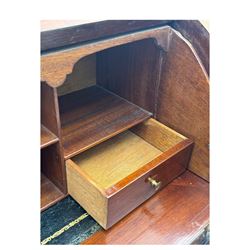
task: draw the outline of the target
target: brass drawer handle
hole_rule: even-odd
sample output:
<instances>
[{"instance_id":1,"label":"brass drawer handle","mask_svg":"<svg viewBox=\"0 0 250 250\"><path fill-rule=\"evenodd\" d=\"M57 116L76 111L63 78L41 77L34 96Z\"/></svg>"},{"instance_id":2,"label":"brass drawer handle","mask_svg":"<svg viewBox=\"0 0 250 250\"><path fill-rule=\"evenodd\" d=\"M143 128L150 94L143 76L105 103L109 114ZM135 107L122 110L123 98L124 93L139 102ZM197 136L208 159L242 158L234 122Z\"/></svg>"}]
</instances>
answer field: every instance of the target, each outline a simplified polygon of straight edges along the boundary
<instances>
[{"instance_id":1,"label":"brass drawer handle","mask_svg":"<svg viewBox=\"0 0 250 250\"><path fill-rule=\"evenodd\" d=\"M155 190L158 190L159 189L161 185L161 181L158 181L150 177L147 178L148 181Z\"/></svg>"}]
</instances>

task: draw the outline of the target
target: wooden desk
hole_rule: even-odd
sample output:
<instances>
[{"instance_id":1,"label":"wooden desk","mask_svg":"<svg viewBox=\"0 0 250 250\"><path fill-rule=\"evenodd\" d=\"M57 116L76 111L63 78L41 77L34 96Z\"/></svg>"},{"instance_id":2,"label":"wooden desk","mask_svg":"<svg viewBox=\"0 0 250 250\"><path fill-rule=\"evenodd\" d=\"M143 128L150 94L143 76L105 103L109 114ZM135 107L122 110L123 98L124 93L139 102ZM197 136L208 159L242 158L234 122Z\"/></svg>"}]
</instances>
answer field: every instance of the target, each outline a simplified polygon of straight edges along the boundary
<instances>
[{"instance_id":1,"label":"wooden desk","mask_svg":"<svg viewBox=\"0 0 250 250\"><path fill-rule=\"evenodd\" d=\"M189 171L188 171L176 179L156 195L147 201L127 216L124 219L107 231L103 230L96 233L81 244L192 244L203 233L209 222L209 184L205 181Z\"/></svg>"},{"instance_id":2,"label":"wooden desk","mask_svg":"<svg viewBox=\"0 0 250 250\"><path fill-rule=\"evenodd\" d=\"M42 172L51 183L50 188L45 189L43 184L42 198L44 202L42 209L49 207L60 198L67 195L67 178L65 166L65 161L74 156L114 136L123 131L113 120L95 120L87 113L94 109L94 119L102 110L91 103L91 110L84 103L86 98L79 98L82 91L94 85L126 100L151 113L155 120L194 141L194 148L187 172L151 198L107 231L98 232L82 244L190 244L203 232L209 221L209 81L209 35L206 29L197 21L155 20L122 20L110 21L106 20L86 21L76 20L72 21L43 22L41 37L41 78L42 140L41 144ZM137 123L134 119L134 112L129 111L128 116L133 118L125 128L131 128ZM91 124L89 133L80 133L85 127L82 122ZM93 143L86 140L86 135L99 136ZM73 138L69 154L66 153L68 138ZM70 97L70 102L64 100L67 93ZM114 105L115 110L120 114L124 109L120 110ZM103 127L106 127L107 134L103 135ZM103 122L112 128L102 126ZM59 189L59 195L52 195ZM160 133L157 140L162 141ZM112 187L116 191L119 185ZM157 137L155 133L150 139ZM149 164L153 169L155 165Z\"/></svg>"}]
</instances>

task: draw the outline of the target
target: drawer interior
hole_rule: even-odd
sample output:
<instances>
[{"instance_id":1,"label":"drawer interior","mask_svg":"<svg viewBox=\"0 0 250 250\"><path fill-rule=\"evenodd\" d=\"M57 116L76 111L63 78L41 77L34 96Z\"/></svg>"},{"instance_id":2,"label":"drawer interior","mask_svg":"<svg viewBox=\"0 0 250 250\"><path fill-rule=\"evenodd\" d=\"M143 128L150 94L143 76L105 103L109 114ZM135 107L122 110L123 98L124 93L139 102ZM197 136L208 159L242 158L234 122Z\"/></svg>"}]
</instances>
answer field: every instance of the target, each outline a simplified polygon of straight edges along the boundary
<instances>
[{"instance_id":1,"label":"drawer interior","mask_svg":"<svg viewBox=\"0 0 250 250\"><path fill-rule=\"evenodd\" d=\"M101 190L106 190L147 164L160 155L186 138L176 132L153 119L150 119L90 149L76 156L71 159L87 177L93 181Z\"/></svg>"}]
</instances>

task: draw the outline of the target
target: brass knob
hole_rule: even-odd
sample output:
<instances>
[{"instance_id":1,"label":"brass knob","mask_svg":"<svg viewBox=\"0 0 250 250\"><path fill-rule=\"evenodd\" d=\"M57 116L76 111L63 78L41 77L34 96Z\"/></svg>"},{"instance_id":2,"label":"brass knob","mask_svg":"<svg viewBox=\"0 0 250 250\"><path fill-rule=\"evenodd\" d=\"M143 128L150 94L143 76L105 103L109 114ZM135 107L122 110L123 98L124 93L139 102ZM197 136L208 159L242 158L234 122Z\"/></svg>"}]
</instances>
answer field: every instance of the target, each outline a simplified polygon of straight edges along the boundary
<instances>
[{"instance_id":1,"label":"brass knob","mask_svg":"<svg viewBox=\"0 0 250 250\"><path fill-rule=\"evenodd\" d=\"M152 178L153 177L148 177L147 181L148 179L148 181L155 190L158 190L159 189L161 185L161 181L158 181Z\"/></svg>"}]
</instances>

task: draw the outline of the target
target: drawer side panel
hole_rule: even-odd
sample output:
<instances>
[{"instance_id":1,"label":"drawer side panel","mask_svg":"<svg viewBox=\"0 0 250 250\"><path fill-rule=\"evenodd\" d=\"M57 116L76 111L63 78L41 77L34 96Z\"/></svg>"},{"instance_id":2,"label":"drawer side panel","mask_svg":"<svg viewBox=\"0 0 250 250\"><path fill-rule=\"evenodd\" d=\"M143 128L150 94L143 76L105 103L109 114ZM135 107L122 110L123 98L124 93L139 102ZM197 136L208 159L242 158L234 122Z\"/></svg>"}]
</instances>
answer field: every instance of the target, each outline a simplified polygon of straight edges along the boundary
<instances>
[{"instance_id":1,"label":"drawer side panel","mask_svg":"<svg viewBox=\"0 0 250 250\"><path fill-rule=\"evenodd\" d=\"M102 227L106 228L107 218L107 200L100 190L92 183L90 179L86 176L80 171L78 166L71 160L67 160L66 163L67 180L68 190L69 194L99 223Z\"/></svg>"}]
</instances>

